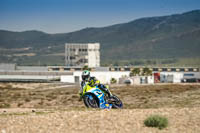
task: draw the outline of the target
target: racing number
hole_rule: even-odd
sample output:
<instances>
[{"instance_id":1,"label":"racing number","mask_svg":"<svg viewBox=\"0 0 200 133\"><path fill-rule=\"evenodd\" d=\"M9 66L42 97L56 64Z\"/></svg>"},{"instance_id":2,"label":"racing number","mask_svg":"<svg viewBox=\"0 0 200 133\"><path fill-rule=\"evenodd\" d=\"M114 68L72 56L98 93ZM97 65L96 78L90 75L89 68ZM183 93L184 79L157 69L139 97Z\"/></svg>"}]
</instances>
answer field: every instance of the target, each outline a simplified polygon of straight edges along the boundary
<instances>
[{"instance_id":1,"label":"racing number","mask_svg":"<svg viewBox=\"0 0 200 133\"><path fill-rule=\"evenodd\" d=\"M96 95L101 95L102 93L103 92L96 91L96 93L95 91Z\"/></svg>"}]
</instances>

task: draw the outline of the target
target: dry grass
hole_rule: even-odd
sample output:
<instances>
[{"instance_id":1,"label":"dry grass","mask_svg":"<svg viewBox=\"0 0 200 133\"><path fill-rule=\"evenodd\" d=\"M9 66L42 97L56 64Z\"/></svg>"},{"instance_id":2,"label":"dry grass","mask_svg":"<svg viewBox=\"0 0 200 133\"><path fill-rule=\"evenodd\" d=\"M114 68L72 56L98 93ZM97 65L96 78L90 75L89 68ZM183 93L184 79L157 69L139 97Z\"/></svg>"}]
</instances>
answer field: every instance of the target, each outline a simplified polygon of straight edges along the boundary
<instances>
[{"instance_id":1,"label":"dry grass","mask_svg":"<svg viewBox=\"0 0 200 133\"><path fill-rule=\"evenodd\" d=\"M44 83L23 84L21 83L19 84L15 83L13 84L9 83L7 84L5 83L0 85L0 108L4 108L6 107L13 108L18 107L29 108L33 107L34 108L53 108L57 107L62 108L84 108L82 101L79 101L79 97L78 92L79 88L75 86L67 87L63 87L67 85L60 84ZM200 101L197 99L200 99L200 85L149 85L147 86L129 86L111 87L111 91L115 94L121 98L124 103L124 108L127 109L159 108L174 107L197 107L200 105Z\"/></svg>"},{"instance_id":2,"label":"dry grass","mask_svg":"<svg viewBox=\"0 0 200 133\"><path fill-rule=\"evenodd\" d=\"M59 84L57 85L53 84L41 83L37 84L35 83L31 85L31 83L29 88L22 88L28 86L28 84L18 84L17 86L15 82L12 86L12 84L8 83L1 86L0 87L0 107L4 108L7 106L4 104L8 104L10 105L6 107L12 108L20 107L23 108L52 108L59 107L63 108L70 107L84 107L82 102L79 101L78 90L79 89L74 87L70 88L63 87ZM35 84L35 88L34 90L34 86ZM56 88L57 86L57 89L53 89Z\"/></svg>"},{"instance_id":3,"label":"dry grass","mask_svg":"<svg viewBox=\"0 0 200 133\"><path fill-rule=\"evenodd\" d=\"M8 132L23 133L27 132L31 133L42 132L65 133L67 132L94 133L94 132L99 133L105 132L118 133L122 133L126 132L131 133L135 132L140 133L145 133L149 132L156 133L162 132L163 133L200 133L200 108L183 108L179 109L175 108L164 108L160 109L135 109L113 110L64 110L44 111L40 110L35 112L27 109L24 111L21 109L16 109L17 113L15 112L10 112L14 109L9 110L8 108L6 113L1 113L0 109L0 130L1 132L5 131ZM169 122L169 126L160 131L159 129L146 127L143 122L148 117L153 114L158 114L168 118Z\"/></svg>"},{"instance_id":4,"label":"dry grass","mask_svg":"<svg viewBox=\"0 0 200 133\"><path fill-rule=\"evenodd\" d=\"M154 108L173 107L195 107L200 105L200 101L197 99L200 99L200 85L151 85L147 86L132 86L124 87L118 87L114 90L115 94L119 95L124 102L125 104L125 108Z\"/></svg>"},{"instance_id":5,"label":"dry grass","mask_svg":"<svg viewBox=\"0 0 200 133\"><path fill-rule=\"evenodd\" d=\"M169 121L169 126L161 131L162 132L170 132L200 133L200 85L159 85L137 86L111 86L111 91L122 99L125 109L121 110L112 110L86 109L82 101L79 101L78 90L79 88L75 86L67 87L63 84L47 83L28 83L24 84L20 83L1 83L0 86L0 110L0 132L14 132L18 133L29 132L84 132L139 132L160 132L158 129L145 127L143 123L148 116L155 115L161 115L166 117Z\"/></svg>"}]
</instances>

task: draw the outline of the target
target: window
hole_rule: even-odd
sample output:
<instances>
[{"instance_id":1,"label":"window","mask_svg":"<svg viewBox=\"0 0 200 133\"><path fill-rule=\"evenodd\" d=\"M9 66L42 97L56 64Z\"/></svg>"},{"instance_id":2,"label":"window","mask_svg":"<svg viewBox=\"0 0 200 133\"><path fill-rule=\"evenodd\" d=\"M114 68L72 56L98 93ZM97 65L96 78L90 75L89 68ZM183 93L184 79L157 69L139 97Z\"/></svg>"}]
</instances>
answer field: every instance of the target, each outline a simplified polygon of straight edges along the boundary
<instances>
[{"instance_id":1,"label":"window","mask_svg":"<svg viewBox=\"0 0 200 133\"><path fill-rule=\"evenodd\" d=\"M80 71L82 69L80 68L75 68L76 71Z\"/></svg>"},{"instance_id":2,"label":"window","mask_svg":"<svg viewBox=\"0 0 200 133\"><path fill-rule=\"evenodd\" d=\"M88 59L85 59L85 63L88 63Z\"/></svg>"},{"instance_id":3,"label":"window","mask_svg":"<svg viewBox=\"0 0 200 133\"><path fill-rule=\"evenodd\" d=\"M189 68L188 71L192 72L193 70L193 68Z\"/></svg>"},{"instance_id":4,"label":"window","mask_svg":"<svg viewBox=\"0 0 200 133\"><path fill-rule=\"evenodd\" d=\"M70 48L70 51L75 51L77 49L74 49Z\"/></svg>"},{"instance_id":5,"label":"window","mask_svg":"<svg viewBox=\"0 0 200 133\"><path fill-rule=\"evenodd\" d=\"M69 68L65 68L63 69L69 71L71 69Z\"/></svg>"},{"instance_id":6,"label":"window","mask_svg":"<svg viewBox=\"0 0 200 133\"><path fill-rule=\"evenodd\" d=\"M162 68L162 71L167 71L167 68Z\"/></svg>"},{"instance_id":7,"label":"window","mask_svg":"<svg viewBox=\"0 0 200 133\"><path fill-rule=\"evenodd\" d=\"M71 57L70 55L70 60L72 60L76 58L72 56Z\"/></svg>"},{"instance_id":8,"label":"window","mask_svg":"<svg viewBox=\"0 0 200 133\"><path fill-rule=\"evenodd\" d=\"M130 71L130 68L124 68L125 71Z\"/></svg>"},{"instance_id":9,"label":"window","mask_svg":"<svg viewBox=\"0 0 200 133\"><path fill-rule=\"evenodd\" d=\"M173 72L176 72L176 68L171 68L172 73Z\"/></svg>"},{"instance_id":10,"label":"window","mask_svg":"<svg viewBox=\"0 0 200 133\"><path fill-rule=\"evenodd\" d=\"M57 68L53 68L53 71L59 71L61 69Z\"/></svg>"},{"instance_id":11,"label":"window","mask_svg":"<svg viewBox=\"0 0 200 133\"><path fill-rule=\"evenodd\" d=\"M188 74L184 74L184 76L194 76L194 74L192 73L186 73Z\"/></svg>"},{"instance_id":12,"label":"window","mask_svg":"<svg viewBox=\"0 0 200 133\"><path fill-rule=\"evenodd\" d=\"M153 68L153 71L158 71L158 68Z\"/></svg>"},{"instance_id":13,"label":"window","mask_svg":"<svg viewBox=\"0 0 200 133\"><path fill-rule=\"evenodd\" d=\"M88 60L86 59L80 59L80 62L83 63L88 63Z\"/></svg>"}]
</instances>

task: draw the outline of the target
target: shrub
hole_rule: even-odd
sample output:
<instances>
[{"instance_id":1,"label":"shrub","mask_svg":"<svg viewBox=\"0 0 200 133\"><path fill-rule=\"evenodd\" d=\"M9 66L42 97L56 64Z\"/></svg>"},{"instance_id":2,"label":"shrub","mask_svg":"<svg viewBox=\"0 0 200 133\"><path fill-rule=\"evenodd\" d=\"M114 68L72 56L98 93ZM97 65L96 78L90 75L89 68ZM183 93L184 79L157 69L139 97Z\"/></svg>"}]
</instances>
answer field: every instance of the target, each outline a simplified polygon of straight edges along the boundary
<instances>
[{"instance_id":1,"label":"shrub","mask_svg":"<svg viewBox=\"0 0 200 133\"><path fill-rule=\"evenodd\" d=\"M144 121L144 124L148 127L155 127L161 129L166 128L168 126L168 122L167 118L157 115L153 115L149 117Z\"/></svg>"},{"instance_id":2,"label":"shrub","mask_svg":"<svg viewBox=\"0 0 200 133\"><path fill-rule=\"evenodd\" d=\"M7 103L0 103L0 108L9 108L11 105Z\"/></svg>"},{"instance_id":3,"label":"shrub","mask_svg":"<svg viewBox=\"0 0 200 133\"><path fill-rule=\"evenodd\" d=\"M139 75L141 72L140 73L140 68L136 68L132 70L130 74L130 77Z\"/></svg>"},{"instance_id":4,"label":"shrub","mask_svg":"<svg viewBox=\"0 0 200 133\"><path fill-rule=\"evenodd\" d=\"M25 98L25 102L30 102L31 100L29 98Z\"/></svg>"},{"instance_id":5,"label":"shrub","mask_svg":"<svg viewBox=\"0 0 200 133\"><path fill-rule=\"evenodd\" d=\"M19 107L23 105L23 103L22 103L21 102L16 105Z\"/></svg>"},{"instance_id":6,"label":"shrub","mask_svg":"<svg viewBox=\"0 0 200 133\"><path fill-rule=\"evenodd\" d=\"M152 70L148 69L150 68L145 67L143 70L143 71L142 75L146 76L144 75L148 76L151 76L152 74Z\"/></svg>"},{"instance_id":7,"label":"shrub","mask_svg":"<svg viewBox=\"0 0 200 133\"><path fill-rule=\"evenodd\" d=\"M83 70L87 70L91 71L91 67L90 69L86 64L83 68Z\"/></svg>"},{"instance_id":8,"label":"shrub","mask_svg":"<svg viewBox=\"0 0 200 133\"><path fill-rule=\"evenodd\" d=\"M110 80L111 84L114 84L118 81L114 78L111 78L111 82Z\"/></svg>"}]
</instances>

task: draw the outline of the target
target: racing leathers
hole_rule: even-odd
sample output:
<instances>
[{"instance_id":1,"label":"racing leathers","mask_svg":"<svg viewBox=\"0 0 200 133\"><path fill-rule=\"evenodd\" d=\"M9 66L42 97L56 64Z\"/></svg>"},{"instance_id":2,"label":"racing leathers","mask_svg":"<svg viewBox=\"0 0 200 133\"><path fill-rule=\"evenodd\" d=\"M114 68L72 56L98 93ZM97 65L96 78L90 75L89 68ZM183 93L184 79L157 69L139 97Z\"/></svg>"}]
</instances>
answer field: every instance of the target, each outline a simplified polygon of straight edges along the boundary
<instances>
[{"instance_id":1,"label":"racing leathers","mask_svg":"<svg viewBox=\"0 0 200 133\"><path fill-rule=\"evenodd\" d=\"M79 91L80 97L81 99L82 97L83 92L85 88L85 87L89 86L92 87L96 85L100 88L98 89L100 89L107 94L108 94L109 97L113 96L112 95L108 88L104 85L99 83L101 82L94 77L90 77L88 80L88 81L83 80L81 83L80 92Z\"/></svg>"}]
</instances>

